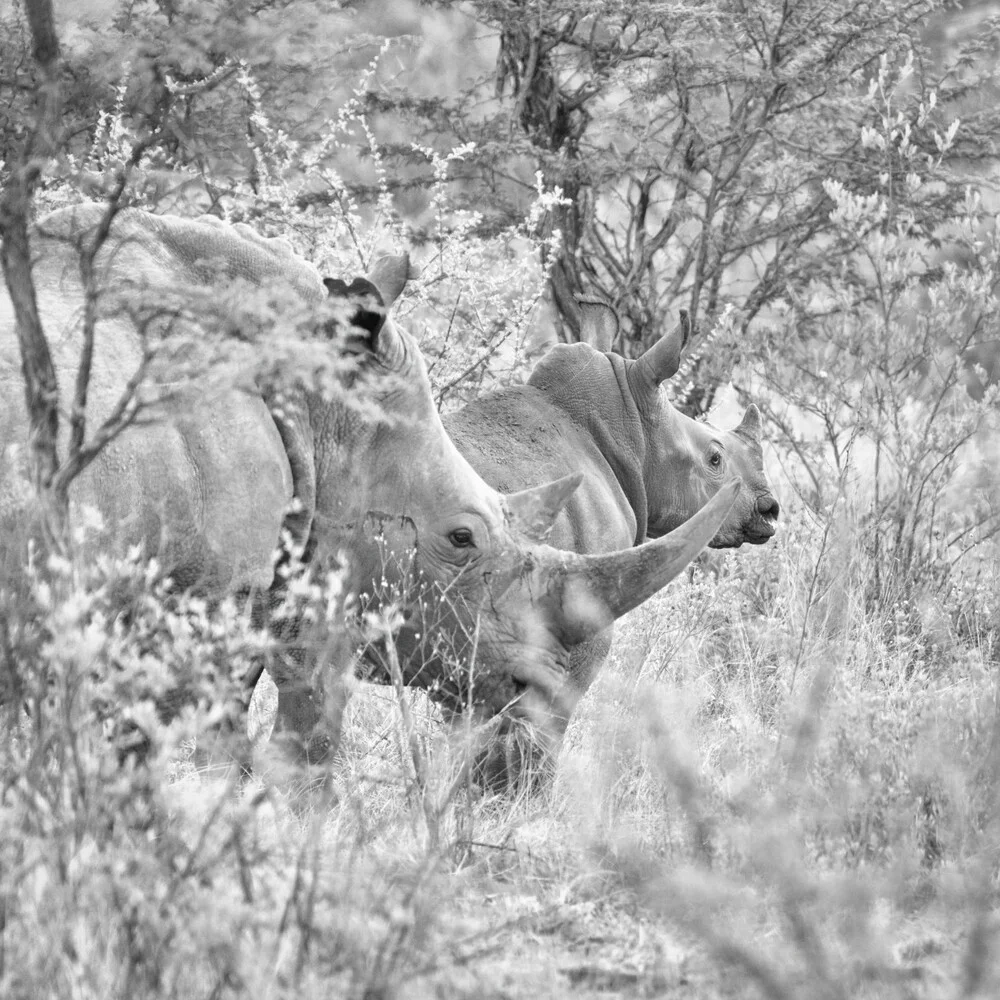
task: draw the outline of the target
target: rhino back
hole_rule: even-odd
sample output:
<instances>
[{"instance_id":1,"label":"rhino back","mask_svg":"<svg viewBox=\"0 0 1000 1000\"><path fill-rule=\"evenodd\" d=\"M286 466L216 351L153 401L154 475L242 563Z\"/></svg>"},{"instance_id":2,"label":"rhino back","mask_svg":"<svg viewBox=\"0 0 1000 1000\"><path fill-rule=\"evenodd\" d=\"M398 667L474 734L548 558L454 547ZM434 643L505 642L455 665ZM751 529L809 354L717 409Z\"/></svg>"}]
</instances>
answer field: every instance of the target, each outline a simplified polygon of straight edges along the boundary
<instances>
[{"instance_id":1,"label":"rhino back","mask_svg":"<svg viewBox=\"0 0 1000 1000\"><path fill-rule=\"evenodd\" d=\"M100 544L119 550L138 544L157 557L181 585L197 583L209 590L270 584L271 558L291 494L291 472L278 432L263 400L252 392L220 387L215 393L180 392L168 407L126 430L106 447L70 487L73 509L96 508L105 529ZM32 245L38 303L59 381L62 414L68 413L81 341L82 290L75 236L88 216L66 210L43 219ZM0 294L0 515L6 533L28 516L27 431L23 383L11 304L4 287ZM150 274L154 282L183 284L191 278L191 256L175 252L156 230L180 222L129 212L102 252L104 286L120 275ZM89 435L110 414L141 358L141 340L135 327L121 316L110 316L98 323L87 410ZM200 231L211 254L225 254L227 245L239 249L246 240L211 226L185 222L183 236L191 253ZM263 255L269 266L280 257L255 248L234 257L244 276L252 276ZM68 432L66 418L61 420L60 455L66 455ZM309 272L292 267L294 281Z\"/></svg>"},{"instance_id":2,"label":"rhino back","mask_svg":"<svg viewBox=\"0 0 1000 1000\"><path fill-rule=\"evenodd\" d=\"M149 285L203 285L238 280L257 285L273 282L289 285L301 297L313 301L323 298L322 282L316 269L295 255L290 244L281 238L263 238L248 226L228 224L212 216L189 219L171 216L158 216L134 209L121 211L114 222L111 236L97 257L106 283L120 276L134 281L140 278ZM78 249L100 221L106 206L98 203L85 203L54 211L37 222L36 233L52 245L63 243L68 250Z\"/></svg>"},{"instance_id":3,"label":"rhino back","mask_svg":"<svg viewBox=\"0 0 1000 1000\"><path fill-rule=\"evenodd\" d=\"M613 471L594 441L562 410L550 403L543 392L529 385L505 388L478 398L460 410L443 416L445 428L469 463L490 486L502 493L511 493L576 472L584 472L584 479L558 517L547 541L556 547L590 554L630 547L635 542L636 519Z\"/></svg>"}]
</instances>

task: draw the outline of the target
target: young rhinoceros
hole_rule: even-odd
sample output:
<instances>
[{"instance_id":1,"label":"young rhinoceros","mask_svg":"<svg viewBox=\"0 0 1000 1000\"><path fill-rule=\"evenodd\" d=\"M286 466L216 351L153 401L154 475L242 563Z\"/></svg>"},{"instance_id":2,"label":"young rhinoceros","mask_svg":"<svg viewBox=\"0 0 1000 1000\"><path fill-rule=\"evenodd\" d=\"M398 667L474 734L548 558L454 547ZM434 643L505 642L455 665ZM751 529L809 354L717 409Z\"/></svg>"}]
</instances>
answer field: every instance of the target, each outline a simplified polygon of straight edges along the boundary
<instances>
[{"instance_id":1,"label":"young rhinoceros","mask_svg":"<svg viewBox=\"0 0 1000 1000\"><path fill-rule=\"evenodd\" d=\"M525 385L505 388L480 398L444 418L445 428L478 473L497 490L514 490L551 477L582 471L585 478L557 518L547 541L554 546L580 553L601 553L660 537L684 523L736 475L743 483L731 512L708 545L718 548L765 543L774 533L779 507L763 470L759 411L749 405L739 426L726 432L680 414L660 386L677 372L687 332L681 325L636 360L598 351L586 343L555 346L541 359ZM579 697L588 689L610 648L611 628L573 650L571 673ZM583 304L583 331L607 342L617 327L617 317L609 305Z\"/></svg>"}]
</instances>

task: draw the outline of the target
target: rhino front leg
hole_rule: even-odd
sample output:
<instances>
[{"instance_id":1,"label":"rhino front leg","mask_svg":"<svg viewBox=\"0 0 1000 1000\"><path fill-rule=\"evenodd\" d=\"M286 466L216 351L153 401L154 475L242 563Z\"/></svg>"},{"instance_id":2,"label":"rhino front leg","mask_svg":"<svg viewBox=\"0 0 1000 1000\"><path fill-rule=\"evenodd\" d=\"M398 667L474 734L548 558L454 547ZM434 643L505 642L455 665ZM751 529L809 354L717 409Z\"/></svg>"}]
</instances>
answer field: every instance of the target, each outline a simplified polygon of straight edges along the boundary
<instances>
[{"instance_id":1,"label":"rhino front leg","mask_svg":"<svg viewBox=\"0 0 1000 1000\"><path fill-rule=\"evenodd\" d=\"M287 682L278 685L278 707L271 742L280 748L290 760L311 764L323 763L330 755L332 744L338 740L339 733L329 733L324 725L322 706L324 699L322 690L318 691L303 683Z\"/></svg>"},{"instance_id":2,"label":"rhino front leg","mask_svg":"<svg viewBox=\"0 0 1000 1000\"><path fill-rule=\"evenodd\" d=\"M320 644L298 645L285 649L269 667L278 692L278 703L271 741L285 761L296 764L319 765L327 763L335 756L340 742L343 718L353 678L352 645L345 629L341 628L329 633Z\"/></svg>"}]
</instances>

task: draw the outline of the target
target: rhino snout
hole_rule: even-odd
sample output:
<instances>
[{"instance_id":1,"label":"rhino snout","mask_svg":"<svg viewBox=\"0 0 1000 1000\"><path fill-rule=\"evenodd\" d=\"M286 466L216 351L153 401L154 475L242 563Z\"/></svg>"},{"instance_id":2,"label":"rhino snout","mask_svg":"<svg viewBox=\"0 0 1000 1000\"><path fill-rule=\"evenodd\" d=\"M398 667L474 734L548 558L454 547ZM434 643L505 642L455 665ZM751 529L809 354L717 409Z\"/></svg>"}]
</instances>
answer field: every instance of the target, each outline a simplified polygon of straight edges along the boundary
<instances>
[{"instance_id":1,"label":"rhino snout","mask_svg":"<svg viewBox=\"0 0 1000 1000\"><path fill-rule=\"evenodd\" d=\"M524 663L513 673L512 682L518 694L517 700L512 706L514 715L528 720L544 731L562 733L580 696L575 690L564 671L549 666L536 663Z\"/></svg>"},{"instance_id":2,"label":"rhino snout","mask_svg":"<svg viewBox=\"0 0 1000 1000\"><path fill-rule=\"evenodd\" d=\"M778 518L780 509L778 501L769 493L764 493L757 498L755 506L755 516L745 530L745 540L751 544L764 544L776 533L776 522Z\"/></svg>"}]
</instances>

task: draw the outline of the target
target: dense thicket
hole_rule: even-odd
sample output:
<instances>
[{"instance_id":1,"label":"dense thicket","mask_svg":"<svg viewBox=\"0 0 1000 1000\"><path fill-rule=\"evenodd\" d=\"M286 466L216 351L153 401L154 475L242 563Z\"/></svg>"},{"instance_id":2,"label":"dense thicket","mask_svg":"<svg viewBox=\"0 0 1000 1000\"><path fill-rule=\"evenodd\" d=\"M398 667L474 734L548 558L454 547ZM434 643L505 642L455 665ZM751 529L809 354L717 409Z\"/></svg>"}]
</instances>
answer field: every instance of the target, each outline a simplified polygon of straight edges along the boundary
<instances>
[{"instance_id":1,"label":"dense thicket","mask_svg":"<svg viewBox=\"0 0 1000 1000\"><path fill-rule=\"evenodd\" d=\"M580 334L576 296L597 295L612 302L623 316L621 350L633 354L655 339L680 307L709 326L728 302L739 306L743 331L777 299L794 295L836 267L842 255L822 181L832 178L861 193L891 188L896 202L908 199L900 157L874 155L861 144L862 129L876 124L867 90L883 53L899 63L914 54L914 72L897 110L912 119L933 90L937 103L910 139L920 150L936 155L933 135L960 113L962 132L935 169L935 198L921 198L914 222L931 235L962 197L962 181L991 158L998 123L985 56L994 40L987 29L945 44L927 25L945 6L942 0L764 2L658 3L495 0L436 5L438 46L464 55L465 73L448 73L427 59L428 39L413 43L400 33L419 29L426 8L375 3L336 10L310 0L161 2L107 4L75 24L64 58L66 148L82 155L98 132L99 113L114 106L118 84L128 82L118 102L135 133L158 129L151 155L166 165L195 167L211 178L254 173L252 108L233 80L240 59L253 74L272 125L297 142L318 136L365 61L377 50L376 28L397 38L396 48L368 95L370 118L399 166L391 183L400 189L413 182L411 141L477 144L463 166L466 190L488 226L523 216L537 168L571 200L550 222L564 237L549 280L564 340ZM21 19L6 20L0 98L8 164L29 111L33 70ZM372 177L352 165L347 174L361 194L379 195ZM169 115L161 112L167 85L172 88Z\"/></svg>"},{"instance_id":2,"label":"dense thicket","mask_svg":"<svg viewBox=\"0 0 1000 1000\"><path fill-rule=\"evenodd\" d=\"M921 200L916 221L924 233L933 233L962 196L961 172L992 156L997 111L980 83L992 70L976 60L990 44L984 35L933 50L926 41L928 18L944 6L932 0L742 3L566 2L489 2L473 3L474 14L500 38L494 73L444 109L457 135L479 141L477 166L499 198L516 196L515 181L537 165L573 199L558 219L565 243L550 280L567 339L579 334L575 296L596 294L613 302L624 317L623 351L640 350L658 335L670 315L685 307L693 319L715 320L726 301L740 306L743 330L775 300L793 294L837 267L841 254L822 181L831 177L862 193L893 187L895 200L907 199L900 158L874 156L862 144L862 129L877 123L866 93L883 54L901 62L913 53L915 70L898 109L909 118L934 90L937 106L910 138L924 152L936 154L933 135L961 111L962 136L937 168L938 197ZM499 101L486 105L486 88L495 86Z\"/></svg>"}]
</instances>

